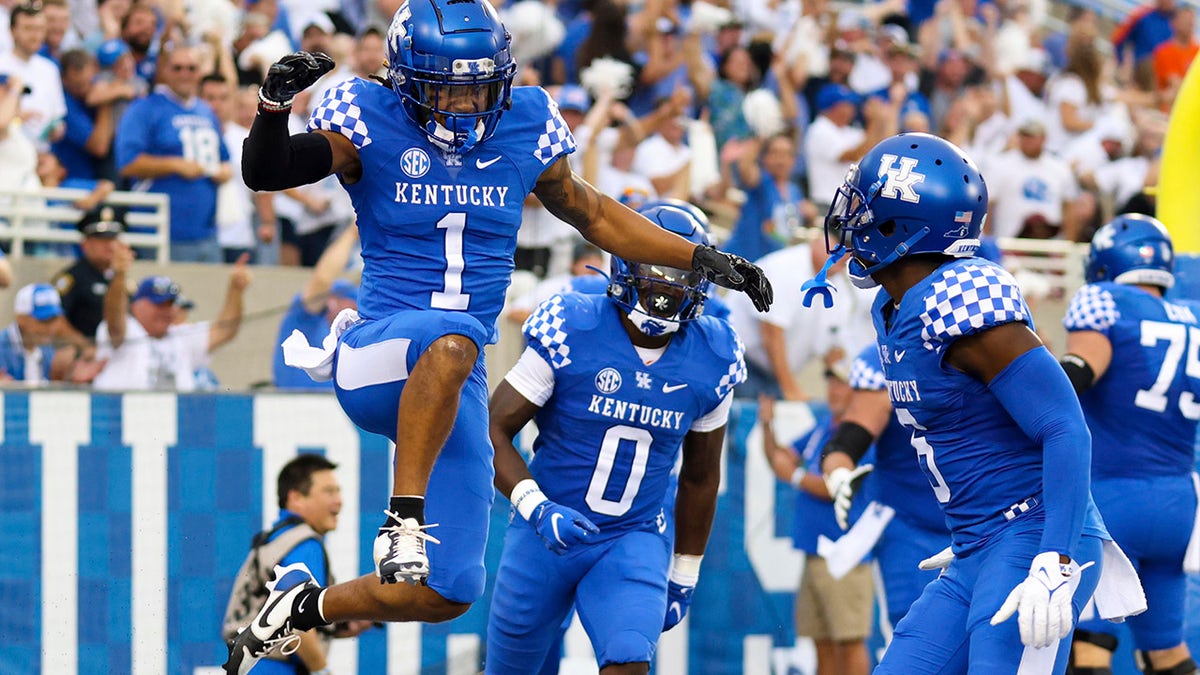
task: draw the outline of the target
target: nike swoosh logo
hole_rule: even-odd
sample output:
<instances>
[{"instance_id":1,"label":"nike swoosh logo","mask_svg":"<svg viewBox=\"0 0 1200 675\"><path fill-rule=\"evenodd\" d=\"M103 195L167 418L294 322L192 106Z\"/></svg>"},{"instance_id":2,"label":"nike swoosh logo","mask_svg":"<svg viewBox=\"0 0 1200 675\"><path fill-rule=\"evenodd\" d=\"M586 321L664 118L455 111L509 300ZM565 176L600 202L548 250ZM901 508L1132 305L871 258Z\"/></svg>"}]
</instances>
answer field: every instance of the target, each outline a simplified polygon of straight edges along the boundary
<instances>
[{"instance_id":1,"label":"nike swoosh logo","mask_svg":"<svg viewBox=\"0 0 1200 675\"><path fill-rule=\"evenodd\" d=\"M686 383L675 385L669 385L664 383L662 387L662 393L666 394L686 388L689 385Z\"/></svg>"},{"instance_id":2,"label":"nike swoosh logo","mask_svg":"<svg viewBox=\"0 0 1200 675\"><path fill-rule=\"evenodd\" d=\"M669 606L668 611L668 615L674 614L679 617L676 621L680 620L682 615L682 608L681 604L677 601L673 601Z\"/></svg>"},{"instance_id":3,"label":"nike swoosh logo","mask_svg":"<svg viewBox=\"0 0 1200 675\"><path fill-rule=\"evenodd\" d=\"M503 156L498 156L490 160L485 161L481 159L476 159L476 165L477 169L485 169L500 160Z\"/></svg>"},{"instance_id":4,"label":"nike swoosh logo","mask_svg":"<svg viewBox=\"0 0 1200 675\"><path fill-rule=\"evenodd\" d=\"M272 626L265 620L271 615L275 608L283 599L288 594L284 593L278 597L263 611L258 616L257 623L259 627L267 629L272 629Z\"/></svg>"},{"instance_id":5,"label":"nike swoosh logo","mask_svg":"<svg viewBox=\"0 0 1200 675\"><path fill-rule=\"evenodd\" d=\"M897 363L901 362L903 358L906 354L906 350L895 351L895 359Z\"/></svg>"},{"instance_id":6,"label":"nike swoosh logo","mask_svg":"<svg viewBox=\"0 0 1200 675\"><path fill-rule=\"evenodd\" d=\"M555 538L561 545L566 546L565 542L561 538L559 533L558 522L564 516L560 513L554 513L551 517L551 522L553 533Z\"/></svg>"}]
</instances>

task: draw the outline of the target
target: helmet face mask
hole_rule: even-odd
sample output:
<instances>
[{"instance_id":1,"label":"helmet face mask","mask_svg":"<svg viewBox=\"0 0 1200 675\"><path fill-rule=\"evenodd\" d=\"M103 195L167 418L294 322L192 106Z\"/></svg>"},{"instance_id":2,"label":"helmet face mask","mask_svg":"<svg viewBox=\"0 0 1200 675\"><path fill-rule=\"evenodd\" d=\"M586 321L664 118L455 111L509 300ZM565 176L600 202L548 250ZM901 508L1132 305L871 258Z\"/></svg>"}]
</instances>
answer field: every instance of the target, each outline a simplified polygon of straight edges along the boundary
<instances>
[{"instance_id":1,"label":"helmet face mask","mask_svg":"<svg viewBox=\"0 0 1200 675\"><path fill-rule=\"evenodd\" d=\"M1085 280L1089 283L1108 281L1124 284L1141 284L1159 286L1165 289L1173 287L1174 281L1173 271L1174 261L1173 245L1169 233L1161 222L1154 218L1140 214L1122 214L1101 228L1094 234L1085 263Z\"/></svg>"},{"instance_id":2,"label":"helmet face mask","mask_svg":"<svg viewBox=\"0 0 1200 675\"><path fill-rule=\"evenodd\" d=\"M853 255L847 270L856 286L868 288L878 284L870 276L904 256L925 253L962 257L973 255L978 248L980 234L987 215L987 190L981 175L971 160L954 145L938 137L921 133L905 133L886 139L875 146L850 170L836 194L825 219L825 227L832 254L843 250Z\"/></svg>"},{"instance_id":3,"label":"helmet face mask","mask_svg":"<svg viewBox=\"0 0 1200 675\"><path fill-rule=\"evenodd\" d=\"M484 0L450 2L446 0L406 0L394 16L387 35L388 77L411 120L437 145L448 151L463 153L493 135L501 114L511 105L511 89L516 67L509 52L510 38L493 7Z\"/></svg>"},{"instance_id":4,"label":"helmet face mask","mask_svg":"<svg viewBox=\"0 0 1200 675\"><path fill-rule=\"evenodd\" d=\"M635 263L612 255L610 262L610 280L608 295L612 301L627 312L627 318L643 333L652 337L676 332L682 324L701 317L710 282L694 271L677 269L661 265ZM663 202L653 202L639 211L654 223L697 244L708 244L706 216L692 205L679 205Z\"/></svg>"}]
</instances>

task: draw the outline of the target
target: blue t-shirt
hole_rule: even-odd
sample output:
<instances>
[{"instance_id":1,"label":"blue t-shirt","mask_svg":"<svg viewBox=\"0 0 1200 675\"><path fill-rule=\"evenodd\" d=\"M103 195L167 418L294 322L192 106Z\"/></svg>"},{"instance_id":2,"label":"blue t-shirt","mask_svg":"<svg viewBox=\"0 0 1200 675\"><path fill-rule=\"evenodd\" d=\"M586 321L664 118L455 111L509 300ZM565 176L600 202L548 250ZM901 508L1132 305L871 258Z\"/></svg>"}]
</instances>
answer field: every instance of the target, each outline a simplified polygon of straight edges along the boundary
<instances>
[{"instance_id":1,"label":"blue t-shirt","mask_svg":"<svg viewBox=\"0 0 1200 675\"><path fill-rule=\"evenodd\" d=\"M273 376L274 386L281 389L299 389L319 391L332 391L333 387L332 381L316 382L302 369L288 366L284 361L282 342L292 334L293 330L300 330L310 345L320 345L330 330L330 324L323 309L315 314L310 314L305 308L301 295L297 293L281 321L274 351L273 364Z\"/></svg>"},{"instance_id":2,"label":"blue t-shirt","mask_svg":"<svg viewBox=\"0 0 1200 675\"><path fill-rule=\"evenodd\" d=\"M25 349L17 326L14 322L0 334L0 369L16 381L25 381L27 378L25 356ZM49 380L51 362L55 351L48 345L44 345L37 348L41 353L41 376L43 381Z\"/></svg>"},{"instance_id":3,"label":"blue t-shirt","mask_svg":"<svg viewBox=\"0 0 1200 675\"><path fill-rule=\"evenodd\" d=\"M727 322L704 316L681 327L658 360L646 366L631 343L622 323L619 309L606 297L575 293L552 296L522 326L527 345L549 363L554 373L554 391L535 416L539 432L529 469L549 499L577 510L596 523L604 537L635 530L656 530L682 443L695 420L713 411L745 376L742 345Z\"/></svg>"},{"instance_id":4,"label":"blue t-shirt","mask_svg":"<svg viewBox=\"0 0 1200 675\"><path fill-rule=\"evenodd\" d=\"M52 151L58 158L68 177L89 180L96 178L95 159L84 147L94 130L94 115L82 101L64 90L64 97L66 105L65 132L64 137L52 144Z\"/></svg>"},{"instance_id":5,"label":"blue t-shirt","mask_svg":"<svg viewBox=\"0 0 1200 675\"><path fill-rule=\"evenodd\" d=\"M1082 286L1071 300L1063 324L1068 331L1095 331L1105 335L1112 347L1112 359L1106 372L1079 398L1092 435L1092 475L1098 478L1187 475L1192 470L1194 445L1200 412L1200 359L1196 358L1200 343L1200 303L1186 300L1166 301L1132 285L1104 282Z\"/></svg>"},{"instance_id":6,"label":"blue t-shirt","mask_svg":"<svg viewBox=\"0 0 1200 675\"><path fill-rule=\"evenodd\" d=\"M222 162L229 162L230 155L221 135L219 122L210 107L201 100L182 101L163 87L157 87L154 93L131 103L121 120L116 133L115 156L118 169L122 170L141 154L154 156L183 157L193 160L215 174ZM176 173L156 178L136 181L133 191L146 191L166 194L170 201L170 236L172 242L188 242L215 238L216 231L215 221L217 184L207 175L191 180Z\"/></svg>"},{"instance_id":7,"label":"blue t-shirt","mask_svg":"<svg viewBox=\"0 0 1200 675\"><path fill-rule=\"evenodd\" d=\"M356 78L329 89L311 116L307 128L333 131L347 137L356 148L363 167L361 179L345 186L356 211L364 264L358 310L365 319L377 319L405 310L465 311L491 331L490 342L497 340L495 321L502 308L514 266L513 257L525 199L547 167L577 146L551 97L540 87L515 87L512 92L512 107L502 115L495 134L463 155L442 153L408 117L396 92L375 83Z\"/></svg>"},{"instance_id":8,"label":"blue t-shirt","mask_svg":"<svg viewBox=\"0 0 1200 675\"><path fill-rule=\"evenodd\" d=\"M769 220L775 221L776 227L784 227L778 221L799 218L798 204L804 199L804 193L798 185L790 181L786 185L785 193L780 192L775 180L762 171L760 181L757 186L749 187L744 184L735 167L735 181L746 193L746 198L730 238L722 245L725 250L753 261L789 245L786 238L772 235L764 231L764 223Z\"/></svg>"}]
</instances>

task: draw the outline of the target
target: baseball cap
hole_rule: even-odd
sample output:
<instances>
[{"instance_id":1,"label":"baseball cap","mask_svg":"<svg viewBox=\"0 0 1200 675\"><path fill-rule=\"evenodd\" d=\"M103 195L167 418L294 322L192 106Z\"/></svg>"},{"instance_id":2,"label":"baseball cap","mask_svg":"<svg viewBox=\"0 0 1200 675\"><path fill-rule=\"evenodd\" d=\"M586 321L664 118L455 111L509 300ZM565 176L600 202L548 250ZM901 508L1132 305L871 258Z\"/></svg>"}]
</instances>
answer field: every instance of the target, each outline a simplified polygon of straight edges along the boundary
<instances>
[{"instance_id":1,"label":"baseball cap","mask_svg":"<svg viewBox=\"0 0 1200 675\"><path fill-rule=\"evenodd\" d=\"M300 28L296 35L303 35L307 29L314 26L320 29L327 34L332 35L335 31L335 27L328 15L323 12L316 11L304 16L298 24Z\"/></svg>"},{"instance_id":2,"label":"baseball cap","mask_svg":"<svg viewBox=\"0 0 1200 675\"><path fill-rule=\"evenodd\" d=\"M336 279L332 284L329 292L331 296L338 297L356 302L358 297L358 286L344 279Z\"/></svg>"},{"instance_id":3,"label":"baseball cap","mask_svg":"<svg viewBox=\"0 0 1200 675\"><path fill-rule=\"evenodd\" d=\"M1049 54L1043 49L1039 48L1031 48L1026 51L1024 56L1018 63L1016 69L1028 71L1044 75L1048 75L1052 69L1052 65Z\"/></svg>"},{"instance_id":4,"label":"baseball cap","mask_svg":"<svg viewBox=\"0 0 1200 675\"><path fill-rule=\"evenodd\" d=\"M180 286L167 276L151 276L143 279L139 284L132 300L148 299L155 304L160 304L168 302L174 303L179 297L181 292Z\"/></svg>"},{"instance_id":5,"label":"baseball cap","mask_svg":"<svg viewBox=\"0 0 1200 675\"><path fill-rule=\"evenodd\" d=\"M1021 122L1017 128L1018 133L1033 136L1046 134L1046 129L1044 123L1039 119L1032 117L1028 117Z\"/></svg>"},{"instance_id":6,"label":"baseball cap","mask_svg":"<svg viewBox=\"0 0 1200 675\"><path fill-rule=\"evenodd\" d=\"M556 100L560 110L567 110L585 113L591 108L591 99L586 90L581 86L570 84L565 84L560 87Z\"/></svg>"},{"instance_id":7,"label":"baseball cap","mask_svg":"<svg viewBox=\"0 0 1200 675\"><path fill-rule=\"evenodd\" d=\"M102 68L111 68L119 58L130 51L129 46L122 40L118 38L114 38L104 42L97 48L96 55L98 65Z\"/></svg>"},{"instance_id":8,"label":"baseball cap","mask_svg":"<svg viewBox=\"0 0 1200 675\"><path fill-rule=\"evenodd\" d=\"M126 209L107 205L100 205L84 213L75 227L85 236L116 236L126 230Z\"/></svg>"},{"instance_id":9,"label":"baseball cap","mask_svg":"<svg viewBox=\"0 0 1200 675\"><path fill-rule=\"evenodd\" d=\"M14 314L19 315L31 316L40 321L50 320L63 314L60 294L51 284L40 283L25 285L17 292L14 302Z\"/></svg>"},{"instance_id":10,"label":"baseball cap","mask_svg":"<svg viewBox=\"0 0 1200 675\"><path fill-rule=\"evenodd\" d=\"M829 83L822 87L819 91L816 98L817 109L822 112L840 103L849 102L857 105L859 102L859 95L845 85L833 83Z\"/></svg>"}]
</instances>

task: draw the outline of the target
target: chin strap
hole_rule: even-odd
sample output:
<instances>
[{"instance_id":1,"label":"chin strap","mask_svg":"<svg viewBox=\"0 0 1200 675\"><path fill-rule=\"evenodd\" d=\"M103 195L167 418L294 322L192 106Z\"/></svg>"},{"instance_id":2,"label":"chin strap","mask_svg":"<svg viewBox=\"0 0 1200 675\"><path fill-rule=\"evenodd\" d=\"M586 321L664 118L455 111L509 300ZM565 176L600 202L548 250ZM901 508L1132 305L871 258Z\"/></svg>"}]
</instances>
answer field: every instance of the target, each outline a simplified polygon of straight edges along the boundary
<instances>
[{"instance_id":1,"label":"chin strap","mask_svg":"<svg viewBox=\"0 0 1200 675\"><path fill-rule=\"evenodd\" d=\"M813 279L803 283L801 289L805 294L801 304L806 307L811 307L813 298L818 295L822 296L825 309L833 307L833 293L837 290L827 279L829 270L841 260L847 252L845 245L839 245L830 255L820 270Z\"/></svg>"}]
</instances>

